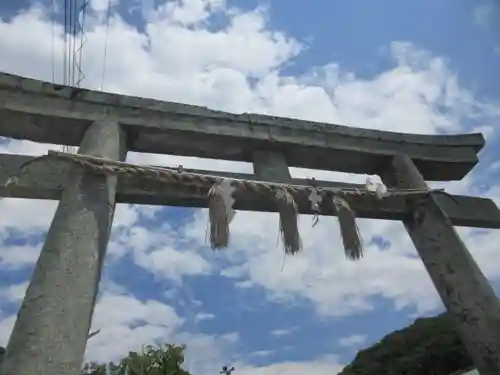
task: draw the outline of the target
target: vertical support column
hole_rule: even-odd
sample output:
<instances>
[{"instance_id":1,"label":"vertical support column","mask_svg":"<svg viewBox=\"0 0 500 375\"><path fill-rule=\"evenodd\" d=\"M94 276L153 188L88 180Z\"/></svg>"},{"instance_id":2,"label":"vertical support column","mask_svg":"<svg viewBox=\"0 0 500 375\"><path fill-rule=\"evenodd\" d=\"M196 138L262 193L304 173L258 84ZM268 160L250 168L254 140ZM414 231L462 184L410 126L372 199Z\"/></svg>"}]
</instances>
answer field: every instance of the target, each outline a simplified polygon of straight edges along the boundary
<instances>
[{"instance_id":1,"label":"vertical support column","mask_svg":"<svg viewBox=\"0 0 500 375\"><path fill-rule=\"evenodd\" d=\"M422 201L408 200L412 210L411 215L403 222L444 304L455 323L455 327L481 375L500 375L500 303L488 281L481 271L455 230L450 220L432 195ZM381 178L389 187L406 188L427 188L424 179L409 157L405 155L397 155Z\"/></svg>"},{"instance_id":2,"label":"vertical support column","mask_svg":"<svg viewBox=\"0 0 500 375\"><path fill-rule=\"evenodd\" d=\"M0 375L76 375L80 374L104 259L115 209L115 201L116 177L105 176L92 174L75 167L71 178L62 195L16 321L0 371ZM91 125L85 134L78 153L117 160L124 160L126 154L125 135L117 122L98 122Z\"/></svg>"},{"instance_id":3,"label":"vertical support column","mask_svg":"<svg viewBox=\"0 0 500 375\"><path fill-rule=\"evenodd\" d=\"M291 177L286 159L283 153L276 151L260 150L253 153L253 163L255 176L261 180L280 183L287 183L291 181Z\"/></svg>"}]
</instances>

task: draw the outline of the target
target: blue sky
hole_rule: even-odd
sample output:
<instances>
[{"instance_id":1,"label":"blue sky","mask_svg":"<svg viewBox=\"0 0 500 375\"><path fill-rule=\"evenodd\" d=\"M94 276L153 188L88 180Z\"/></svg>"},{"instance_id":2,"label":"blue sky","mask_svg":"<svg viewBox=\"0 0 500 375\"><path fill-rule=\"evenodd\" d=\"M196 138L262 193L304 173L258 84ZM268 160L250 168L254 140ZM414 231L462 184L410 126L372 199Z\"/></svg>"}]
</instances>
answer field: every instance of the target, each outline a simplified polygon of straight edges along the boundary
<instances>
[{"instance_id":1,"label":"blue sky","mask_svg":"<svg viewBox=\"0 0 500 375\"><path fill-rule=\"evenodd\" d=\"M476 1L451 0L435 1L345 1L242 1L204 0L131 2L121 0L113 6L109 31L104 91L205 105L234 112L251 111L379 129L423 133L484 132L489 142L475 171L461 182L444 184L451 191L500 198L497 126L500 115L500 31L495 21L500 17L500 4L494 0ZM276 245L277 216L239 212L232 226L232 245L225 253L212 253L205 245L206 212L202 210L124 206L119 206L93 326L103 331L91 341L86 356L102 360L115 358L148 342L161 341L186 342L191 349L187 363L197 375L212 373L225 362L237 363L242 373L310 372L332 374L350 361L358 350L378 341L383 335L410 324L416 317L441 312L441 304L400 223L362 220L361 227L369 250L366 258L355 265L344 259L335 222L324 218L313 231L307 218L301 222L306 252L281 266L283 257ZM0 344L5 344L56 203L7 199L0 201L1 212L13 212L8 218L0 218L0 296ZM61 78L62 41L58 25L52 37L50 1L8 1L0 3L0 70L50 81L53 65L59 82ZM104 22L107 0L92 0L88 11L87 30L88 43L84 46L85 87L100 88L105 34ZM495 253L498 232L459 229L481 267L497 289L500 285L500 266L488 261ZM128 159L136 162L248 171L252 167L235 163L131 153ZM55 146L8 140L0 145L1 152L38 155ZM296 170L293 174L363 182L365 177L326 172Z\"/></svg>"}]
</instances>

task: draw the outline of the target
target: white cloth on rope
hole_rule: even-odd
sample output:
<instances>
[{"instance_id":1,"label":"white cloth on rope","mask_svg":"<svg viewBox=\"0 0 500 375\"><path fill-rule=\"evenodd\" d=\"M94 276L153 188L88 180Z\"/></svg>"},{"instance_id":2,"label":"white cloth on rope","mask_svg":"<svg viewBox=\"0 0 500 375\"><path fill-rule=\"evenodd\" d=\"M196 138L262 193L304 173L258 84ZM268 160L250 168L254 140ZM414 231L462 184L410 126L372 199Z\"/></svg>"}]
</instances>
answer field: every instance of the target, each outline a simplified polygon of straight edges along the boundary
<instances>
[{"instance_id":1,"label":"white cloth on rope","mask_svg":"<svg viewBox=\"0 0 500 375\"><path fill-rule=\"evenodd\" d=\"M366 190L370 191L375 193L378 199L381 199L387 196L387 191L388 193L387 187L382 183L375 183L369 178L367 178L366 181L365 186Z\"/></svg>"},{"instance_id":2,"label":"white cloth on rope","mask_svg":"<svg viewBox=\"0 0 500 375\"><path fill-rule=\"evenodd\" d=\"M310 194L309 197L309 199L311 203L311 210L314 212L319 212L320 210L320 206L322 199L321 195L319 194L317 189L313 189Z\"/></svg>"}]
</instances>

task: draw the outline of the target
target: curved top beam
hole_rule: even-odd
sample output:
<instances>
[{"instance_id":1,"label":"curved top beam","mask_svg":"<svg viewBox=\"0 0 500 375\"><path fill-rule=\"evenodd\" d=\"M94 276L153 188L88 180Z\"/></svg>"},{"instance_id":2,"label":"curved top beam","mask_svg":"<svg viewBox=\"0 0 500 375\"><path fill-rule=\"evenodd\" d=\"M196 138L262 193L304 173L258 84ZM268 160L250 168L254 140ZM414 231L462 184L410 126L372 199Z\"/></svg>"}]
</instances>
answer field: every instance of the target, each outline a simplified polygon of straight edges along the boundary
<instances>
[{"instance_id":1,"label":"curved top beam","mask_svg":"<svg viewBox=\"0 0 500 375\"><path fill-rule=\"evenodd\" d=\"M338 125L247 113L235 114L213 110L203 107L107 93L63 86L0 72L0 136L19 138L39 142L72 145L78 145L86 128L92 121L108 118L117 119L129 133L130 151L147 152L251 162L253 151L260 149L275 149L283 152L290 166L355 173L377 174L386 161L399 152L409 154L426 180L458 180L464 177L478 161L477 154L485 144L482 134L444 135L421 135L356 128Z\"/></svg>"}]
</instances>

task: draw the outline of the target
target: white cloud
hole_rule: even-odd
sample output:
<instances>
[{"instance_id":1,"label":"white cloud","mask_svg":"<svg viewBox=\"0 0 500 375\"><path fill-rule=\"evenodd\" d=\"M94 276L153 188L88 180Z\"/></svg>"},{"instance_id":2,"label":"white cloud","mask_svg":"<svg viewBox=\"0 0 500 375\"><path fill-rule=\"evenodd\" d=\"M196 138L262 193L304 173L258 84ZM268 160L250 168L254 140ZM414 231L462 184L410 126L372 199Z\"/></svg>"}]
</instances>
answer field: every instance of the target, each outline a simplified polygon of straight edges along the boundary
<instances>
[{"instance_id":1,"label":"white cloud","mask_svg":"<svg viewBox=\"0 0 500 375\"><path fill-rule=\"evenodd\" d=\"M142 346L153 343L160 344L165 342L186 343L188 348L186 365L197 374L207 374L218 368L221 362L231 355L232 347L237 344L240 339L238 332L231 332L219 335L209 335L201 333L189 333L181 330L185 320L177 314L174 308L158 300L140 300L125 291L121 286L111 283L107 283L98 300L93 318L91 332L99 330L99 334L95 335L89 340L86 354L86 358L105 362L119 359L130 351L140 351ZM0 309L0 345L5 346L14 324L16 315L5 315ZM26 283L23 283L0 290L0 296L8 298L9 302L19 306Z\"/></svg>"},{"instance_id":2,"label":"white cloud","mask_svg":"<svg viewBox=\"0 0 500 375\"><path fill-rule=\"evenodd\" d=\"M162 16L166 18L171 22L181 25L185 27L194 25L207 20L215 11L224 11L225 0L185 0L182 2L167 2L160 8L158 13Z\"/></svg>"},{"instance_id":3,"label":"white cloud","mask_svg":"<svg viewBox=\"0 0 500 375\"><path fill-rule=\"evenodd\" d=\"M273 336L278 337L287 336L298 329L298 327L291 327L289 328L285 328L272 330L270 333Z\"/></svg>"},{"instance_id":4,"label":"white cloud","mask_svg":"<svg viewBox=\"0 0 500 375\"><path fill-rule=\"evenodd\" d=\"M31 246L27 245L20 246L16 245L8 245L2 244L0 247L0 270L17 270L23 268L27 266L31 266L35 262L39 255L40 251L40 247Z\"/></svg>"},{"instance_id":5,"label":"white cloud","mask_svg":"<svg viewBox=\"0 0 500 375\"><path fill-rule=\"evenodd\" d=\"M114 7L119 2L116 0L90 0L89 4L91 9L95 11L96 12L103 12L107 11L108 7L109 6Z\"/></svg>"},{"instance_id":6,"label":"white cloud","mask_svg":"<svg viewBox=\"0 0 500 375\"><path fill-rule=\"evenodd\" d=\"M309 362L290 362L278 363L267 366L257 367L253 367L237 366L238 373L244 375L298 375L308 373L322 375L330 375L338 373L344 367L338 363L338 359L334 356L325 356L325 357Z\"/></svg>"},{"instance_id":7,"label":"white cloud","mask_svg":"<svg viewBox=\"0 0 500 375\"><path fill-rule=\"evenodd\" d=\"M495 0L482 0L480 4L475 7L472 13L472 22L479 27L490 40L493 54L498 56L500 51L500 47L498 30L498 24L496 21L500 14L500 10L499 3Z\"/></svg>"},{"instance_id":8,"label":"white cloud","mask_svg":"<svg viewBox=\"0 0 500 375\"><path fill-rule=\"evenodd\" d=\"M195 317L195 321L199 322L202 321L207 320L211 320L215 318L215 315L210 313L198 313Z\"/></svg>"},{"instance_id":9,"label":"white cloud","mask_svg":"<svg viewBox=\"0 0 500 375\"><path fill-rule=\"evenodd\" d=\"M362 334L353 334L348 336L339 339L339 343L343 346L349 347L354 346L358 346L361 344L365 343L367 339L367 336Z\"/></svg>"},{"instance_id":10,"label":"white cloud","mask_svg":"<svg viewBox=\"0 0 500 375\"><path fill-rule=\"evenodd\" d=\"M50 224L51 218L55 212L56 204L55 202L43 201L33 201L18 199L2 199L0 202L0 209L4 212L9 212L9 216L3 214L0 218L0 227L3 231L8 230L15 230L27 233L40 233L46 231Z\"/></svg>"},{"instance_id":11,"label":"white cloud","mask_svg":"<svg viewBox=\"0 0 500 375\"><path fill-rule=\"evenodd\" d=\"M118 230L118 236L113 236L114 239L111 245L112 255L120 257L127 252L131 252L135 263L160 278L168 279L180 282L183 276L198 275L206 275L210 273L212 269L211 265L199 254L188 248L186 244L182 240L182 232L173 229L168 225L164 225L154 228L149 228L139 225L131 225L126 229Z\"/></svg>"},{"instance_id":12,"label":"white cloud","mask_svg":"<svg viewBox=\"0 0 500 375\"><path fill-rule=\"evenodd\" d=\"M257 112L395 131L425 133L469 131L465 126L471 118L477 128L490 129L498 118L498 108L480 101L460 85L456 74L445 59L430 54L409 43L394 42L389 47L395 66L371 78L362 78L333 62L324 66L310 67L297 76L285 76L282 71L298 53L308 53L301 43L283 32L272 29L266 21L266 10L244 11L230 8L221 0L188 0L171 2L149 15L143 33L114 13L109 30L105 89L114 92L203 105L235 112ZM261 286L273 301L287 301L299 297L308 299L322 316L336 316L370 311L373 296L381 296L393 301L397 310L408 306L422 312L441 306L436 293L402 226L398 223L362 220L360 226L367 243L366 259L355 263L345 261L335 218L323 218L315 229L310 228L310 218L302 218L300 227L305 246L305 253L286 259L284 270L280 272L283 255L276 245L278 217L272 214L239 213L232 224L232 246L227 252L214 254L199 249L205 245L206 211L202 210L184 226L174 230L166 222L150 227L160 217L158 208L119 205L117 211L109 260L131 254L135 263L159 277L181 282L185 275L206 275L218 271L220 258L231 264L221 275L234 280L240 286ZM183 320L172 307L160 301L140 301L117 287L101 293L93 325L102 332L92 339L88 351L89 357L103 360L121 356L128 350L152 341L170 339L188 343L188 364L198 374L213 373L228 356L241 361L237 373L261 375L281 373L299 373L332 374L339 365L335 356L308 362L289 362L254 368L236 353L240 338L237 333L216 336L181 331ZM0 21L0 70L51 81L51 25L41 8L33 8L7 21ZM25 236L39 235L47 230L56 206L54 202L5 199L0 202L0 210L10 215L0 215L0 236L4 240L15 230ZM90 18L84 57L85 85L92 88L100 87L105 29L99 18ZM491 279L500 276L499 262L491 262L498 233L489 231L479 235L465 229L460 231L481 267ZM129 159L142 163L180 165L210 169L251 170L249 165L219 161L131 153ZM17 269L34 264L41 245L11 245L3 240L0 250L3 269ZM2 152L38 155L53 147L24 141L13 141L0 146ZM292 169L293 175L363 182L365 176ZM57 76L60 81L62 66L62 40L59 26L55 43ZM15 317L2 315L0 323L0 338L5 342ZM377 234L392 242L390 248L382 251L368 241ZM212 15L226 17L227 25L210 25ZM462 190L475 181L471 176L458 186ZM103 1L92 1L93 8L103 10ZM284 328L276 327L273 336L285 335Z\"/></svg>"},{"instance_id":13,"label":"white cloud","mask_svg":"<svg viewBox=\"0 0 500 375\"><path fill-rule=\"evenodd\" d=\"M208 274L210 270L210 266L201 256L196 253L187 251L179 251L169 248L160 248L147 253L139 253L136 258L137 265L141 266L153 273L164 276L166 276L179 281L181 276L186 275L197 275Z\"/></svg>"},{"instance_id":14,"label":"white cloud","mask_svg":"<svg viewBox=\"0 0 500 375\"><path fill-rule=\"evenodd\" d=\"M210 374L219 373L222 365L228 361L232 361L235 355L237 344L240 338L238 333L234 332L230 332L219 336L190 333L181 333L175 337L178 342L182 342L187 344L186 366L188 370L194 374Z\"/></svg>"},{"instance_id":15,"label":"white cloud","mask_svg":"<svg viewBox=\"0 0 500 375\"><path fill-rule=\"evenodd\" d=\"M15 323L16 317L16 315L9 315L3 314L1 310L0 311L0 346L6 346L8 339L13 328Z\"/></svg>"},{"instance_id":16,"label":"white cloud","mask_svg":"<svg viewBox=\"0 0 500 375\"><path fill-rule=\"evenodd\" d=\"M22 282L24 283L10 285L1 289L0 290L0 297L3 301L11 303L19 303L23 299L26 292L28 286L28 282Z\"/></svg>"},{"instance_id":17,"label":"white cloud","mask_svg":"<svg viewBox=\"0 0 500 375\"><path fill-rule=\"evenodd\" d=\"M487 29L489 26L491 19L492 12L494 11L495 7L494 3L488 3L488 2L478 6L474 9L473 16L473 22L477 25L483 28Z\"/></svg>"},{"instance_id":18,"label":"white cloud","mask_svg":"<svg viewBox=\"0 0 500 375\"><path fill-rule=\"evenodd\" d=\"M271 350L259 350L251 353L250 354L251 357L267 357L275 353L275 351Z\"/></svg>"},{"instance_id":19,"label":"white cloud","mask_svg":"<svg viewBox=\"0 0 500 375\"><path fill-rule=\"evenodd\" d=\"M184 319L178 316L173 308L158 301L151 300L147 301L140 301L130 295L104 293L97 303L92 325L92 331L100 329L100 333L90 340L88 350L88 356L102 361L118 359L130 350L137 350L143 345L170 337L183 324Z\"/></svg>"}]
</instances>

